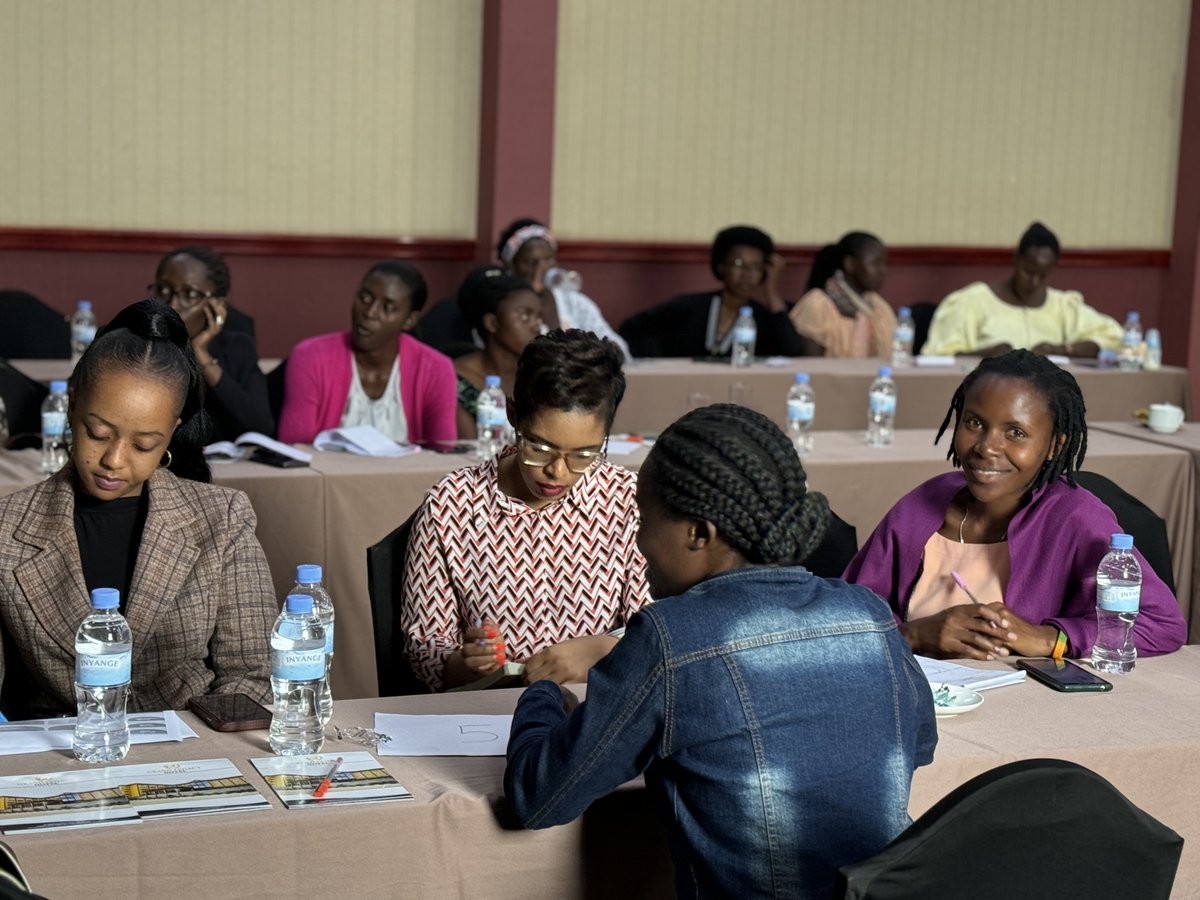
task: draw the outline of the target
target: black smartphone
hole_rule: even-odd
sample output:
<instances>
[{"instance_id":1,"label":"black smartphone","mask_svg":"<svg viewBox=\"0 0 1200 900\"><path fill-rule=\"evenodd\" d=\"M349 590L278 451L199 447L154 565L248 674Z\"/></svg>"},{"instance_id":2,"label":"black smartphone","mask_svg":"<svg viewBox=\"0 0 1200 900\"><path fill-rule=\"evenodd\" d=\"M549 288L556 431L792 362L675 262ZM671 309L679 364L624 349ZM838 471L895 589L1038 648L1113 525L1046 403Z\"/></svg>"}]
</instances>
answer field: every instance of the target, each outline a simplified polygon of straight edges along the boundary
<instances>
[{"instance_id":1,"label":"black smartphone","mask_svg":"<svg viewBox=\"0 0 1200 900\"><path fill-rule=\"evenodd\" d=\"M267 729L270 725L271 713L247 695L240 693L210 694L192 698L188 703L188 708L211 728L217 731L224 732Z\"/></svg>"},{"instance_id":2,"label":"black smartphone","mask_svg":"<svg viewBox=\"0 0 1200 900\"><path fill-rule=\"evenodd\" d=\"M470 452L474 449L472 445L463 443L456 443L441 441L419 441L415 443L423 449L442 454L464 454Z\"/></svg>"},{"instance_id":3,"label":"black smartphone","mask_svg":"<svg viewBox=\"0 0 1200 900\"><path fill-rule=\"evenodd\" d=\"M248 458L251 461L281 468L308 467L309 463L289 457L266 448L256 447Z\"/></svg>"},{"instance_id":4,"label":"black smartphone","mask_svg":"<svg viewBox=\"0 0 1200 900\"><path fill-rule=\"evenodd\" d=\"M1099 676L1069 661L1043 658L1018 659L1017 666L1027 671L1032 677L1055 690L1065 692L1095 692L1111 691L1112 684Z\"/></svg>"}]
</instances>

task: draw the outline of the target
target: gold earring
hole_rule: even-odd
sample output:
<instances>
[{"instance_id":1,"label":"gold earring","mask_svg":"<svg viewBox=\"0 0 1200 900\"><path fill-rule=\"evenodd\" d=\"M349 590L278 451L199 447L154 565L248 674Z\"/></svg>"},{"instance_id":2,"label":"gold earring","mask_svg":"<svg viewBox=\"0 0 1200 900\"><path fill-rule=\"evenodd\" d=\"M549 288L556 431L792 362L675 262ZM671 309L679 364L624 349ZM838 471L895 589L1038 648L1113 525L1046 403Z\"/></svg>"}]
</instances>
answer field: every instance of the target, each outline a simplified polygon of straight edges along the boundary
<instances>
[{"instance_id":1,"label":"gold earring","mask_svg":"<svg viewBox=\"0 0 1200 900\"><path fill-rule=\"evenodd\" d=\"M160 460L159 466L169 468L173 462L173 458L170 450L169 449L163 452L167 462L164 463Z\"/></svg>"}]
</instances>

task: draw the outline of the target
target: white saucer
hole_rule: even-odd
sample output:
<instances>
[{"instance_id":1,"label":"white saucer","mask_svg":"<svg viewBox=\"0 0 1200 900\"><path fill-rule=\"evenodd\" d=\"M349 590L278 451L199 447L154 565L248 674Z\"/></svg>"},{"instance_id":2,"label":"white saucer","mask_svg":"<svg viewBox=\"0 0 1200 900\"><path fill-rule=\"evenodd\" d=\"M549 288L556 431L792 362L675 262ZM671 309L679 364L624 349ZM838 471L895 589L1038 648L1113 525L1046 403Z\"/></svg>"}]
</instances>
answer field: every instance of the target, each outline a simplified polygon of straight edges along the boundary
<instances>
[{"instance_id":1,"label":"white saucer","mask_svg":"<svg viewBox=\"0 0 1200 900\"><path fill-rule=\"evenodd\" d=\"M951 717L965 713L975 709L983 703L985 698L980 693L961 686L938 683L933 683L931 689L935 698L935 714L939 717ZM943 688L948 692L939 699L939 693Z\"/></svg>"}]
</instances>

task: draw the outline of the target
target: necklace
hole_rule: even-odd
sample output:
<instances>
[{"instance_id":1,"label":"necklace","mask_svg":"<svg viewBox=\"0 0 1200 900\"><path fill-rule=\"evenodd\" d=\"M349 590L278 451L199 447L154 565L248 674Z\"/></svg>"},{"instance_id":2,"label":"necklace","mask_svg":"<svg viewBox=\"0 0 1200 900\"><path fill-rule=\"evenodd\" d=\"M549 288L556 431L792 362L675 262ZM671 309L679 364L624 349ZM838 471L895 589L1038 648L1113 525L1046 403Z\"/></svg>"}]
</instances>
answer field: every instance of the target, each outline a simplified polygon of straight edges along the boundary
<instances>
[{"instance_id":1,"label":"necklace","mask_svg":"<svg viewBox=\"0 0 1200 900\"><path fill-rule=\"evenodd\" d=\"M960 521L958 535L960 544L965 544L964 533L964 528L969 512L969 500L967 504L964 505L964 512ZM1007 538L1007 532L1005 531L1000 540L1002 542L1006 542Z\"/></svg>"}]
</instances>

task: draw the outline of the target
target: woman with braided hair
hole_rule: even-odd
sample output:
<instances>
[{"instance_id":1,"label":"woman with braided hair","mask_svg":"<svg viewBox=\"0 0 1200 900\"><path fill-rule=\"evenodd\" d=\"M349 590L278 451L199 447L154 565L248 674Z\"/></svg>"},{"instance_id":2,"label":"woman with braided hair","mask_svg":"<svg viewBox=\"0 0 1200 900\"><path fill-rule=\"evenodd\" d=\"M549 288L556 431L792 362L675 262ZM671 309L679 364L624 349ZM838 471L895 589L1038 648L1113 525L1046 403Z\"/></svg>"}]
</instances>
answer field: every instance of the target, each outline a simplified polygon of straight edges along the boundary
<instances>
[{"instance_id":1,"label":"woman with braided hair","mask_svg":"<svg viewBox=\"0 0 1200 900\"><path fill-rule=\"evenodd\" d=\"M1088 446L1083 396L1073 376L1045 358L1023 349L983 361L957 388L935 442L955 420L948 459L960 470L933 478L903 497L884 518L845 572L846 580L869 587L887 600L914 652L941 657L1086 656L1096 639L1096 567L1108 549L1111 534L1122 530L1109 507L1074 481L1072 474L1080 469ZM1173 594L1135 548L1143 573L1140 613L1134 628L1134 641L1140 654L1168 653L1181 647L1187 627ZM972 591L973 599L955 581L956 572Z\"/></svg>"},{"instance_id":2,"label":"woman with braided hair","mask_svg":"<svg viewBox=\"0 0 1200 900\"><path fill-rule=\"evenodd\" d=\"M743 406L719 405L697 409L667 428L652 449L638 476L639 537L655 602L633 617L621 642L589 672L587 702L572 711L573 695L553 683L539 680L522 695L513 720L504 785L508 798L525 827L542 828L578 817L592 801L642 772L668 822L678 897L829 897L838 867L876 853L908 825L907 806L912 770L931 761L937 734L930 690L886 607L866 589L815 576L792 561L813 552L828 524L828 504L822 495L806 491L805 474L788 438L767 418Z\"/></svg>"}]
</instances>

